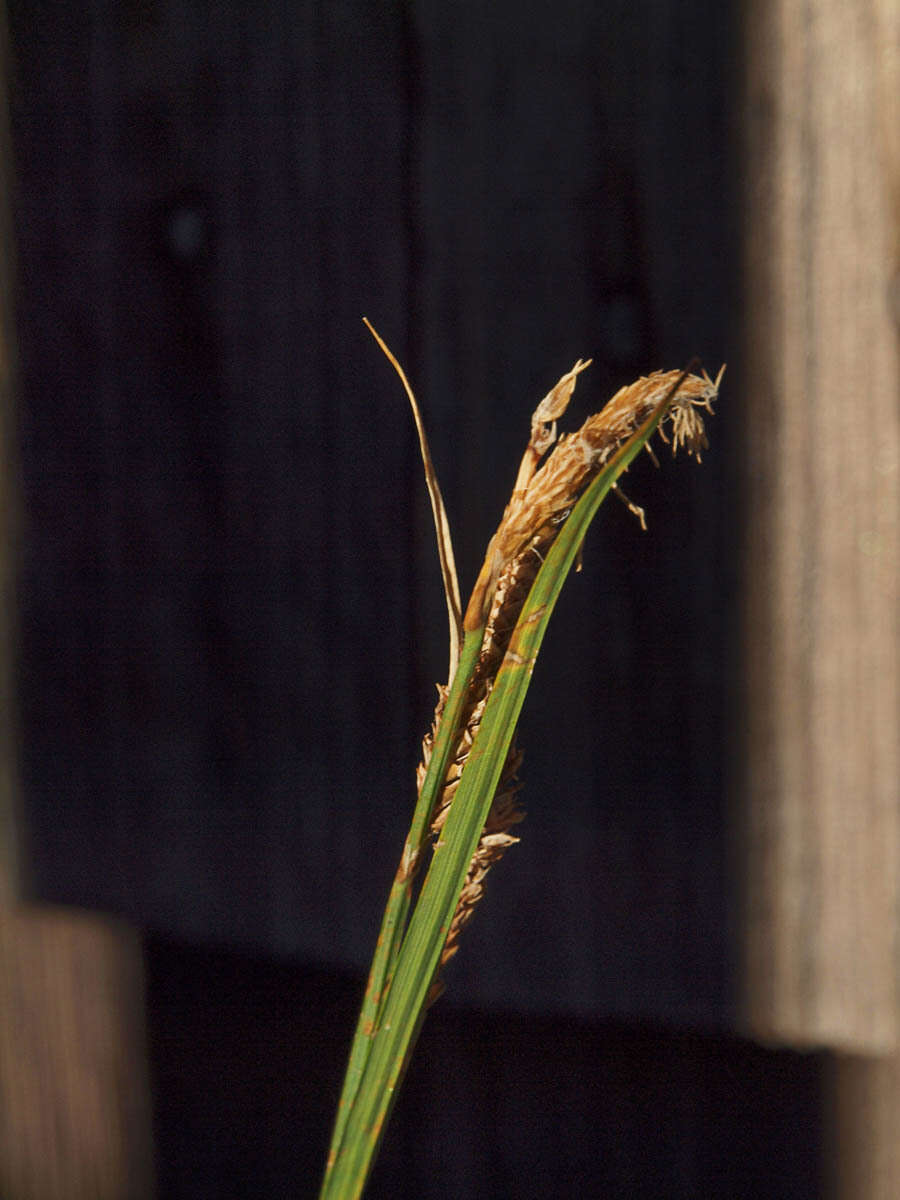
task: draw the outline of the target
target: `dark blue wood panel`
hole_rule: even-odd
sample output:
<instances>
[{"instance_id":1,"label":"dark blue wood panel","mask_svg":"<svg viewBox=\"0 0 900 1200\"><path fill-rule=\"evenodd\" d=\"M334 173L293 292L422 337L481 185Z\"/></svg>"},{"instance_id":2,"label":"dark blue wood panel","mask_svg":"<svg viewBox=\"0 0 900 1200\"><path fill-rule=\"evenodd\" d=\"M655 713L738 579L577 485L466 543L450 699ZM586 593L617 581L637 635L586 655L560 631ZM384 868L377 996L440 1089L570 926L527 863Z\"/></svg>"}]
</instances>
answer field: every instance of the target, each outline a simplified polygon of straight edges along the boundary
<instances>
[{"instance_id":1,"label":"dark blue wood panel","mask_svg":"<svg viewBox=\"0 0 900 1200\"><path fill-rule=\"evenodd\" d=\"M698 4L612 8L567 2L542 11L435 4L254 4L11 5L18 69L15 100L23 374L22 439L28 525L22 591L24 765L34 890L45 898L113 910L160 931L362 970L411 808L414 762L445 661L443 608L414 440L401 390L359 323L369 315L408 365L430 425L465 579L470 581L510 486L533 405L579 355L596 359L578 386L573 421L637 374L703 354L712 368L731 354L734 332L728 133L729 13ZM617 505L604 514L561 604L523 721L525 838L498 870L448 981L456 995L492 1004L721 1023L729 1021L728 836L723 784L730 562L727 394L706 463L635 467L628 488L649 511L648 535Z\"/></svg>"}]
</instances>

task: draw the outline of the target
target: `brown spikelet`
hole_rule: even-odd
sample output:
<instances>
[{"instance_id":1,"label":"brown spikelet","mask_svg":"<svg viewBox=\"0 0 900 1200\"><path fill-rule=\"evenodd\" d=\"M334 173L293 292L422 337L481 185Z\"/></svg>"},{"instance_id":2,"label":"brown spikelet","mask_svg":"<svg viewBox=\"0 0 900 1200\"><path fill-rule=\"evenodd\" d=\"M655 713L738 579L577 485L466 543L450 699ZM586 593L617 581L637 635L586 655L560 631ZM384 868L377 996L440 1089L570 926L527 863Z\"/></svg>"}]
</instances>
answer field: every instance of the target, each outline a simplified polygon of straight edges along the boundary
<instances>
[{"instance_id":1,"label":"brown spikelet","mask_svg":"<svg viewBox=\"0 0 900 1200\"><path fill-rule=\"evenodd\" d=\"M601 412L589 418L577 432L563 436L524 490L515 492L491 541L463 623L467 630L480 626L502 571L533 539L542 537L546 525L564 520L580 493L678 382L681 372L655 372L618 391ZM673 399L666 419L673 427L673 451L683 444L696 457L706 445L703 421L698 408L709 408L716 395L721 374L715 382L707 376L685 375Z\"/></svg>"},{"instance_id":2,"label":"brown spikelet","mask_svg":"<svg viewBox=\"0 0 900 1200\"><path fill-rule=\"evenodd\" d=\"M721 379L676 372L656 372L617 392L601 412L590 417L577 432L562 436L541 467L537 464L556 439L556 421L568 404L578 374L589 364L579 360L539 405L532 419L532 435L521 464L513 494L490 544L466 612L465 629L484 628L481 652L470 685L458 741L430 825L436 838L444 824L495 679L523 605L546 554L577 499L591 480L677 385L664 421L670 425L673 453L682 446L698 458L707 444L700 409L710 410ZM523 756L512 743L477 849L471 862L428 1000L431 1004L443 990L439 972L457 951L460 934L468 923L483 892L485 876L509 846L520 840L509 831L525 817L515 800L520 787L517 775ZM440 687L433 727L423 742L423 760L416 774L421 788L449 689Z\"/></svg>"}]
</instances>

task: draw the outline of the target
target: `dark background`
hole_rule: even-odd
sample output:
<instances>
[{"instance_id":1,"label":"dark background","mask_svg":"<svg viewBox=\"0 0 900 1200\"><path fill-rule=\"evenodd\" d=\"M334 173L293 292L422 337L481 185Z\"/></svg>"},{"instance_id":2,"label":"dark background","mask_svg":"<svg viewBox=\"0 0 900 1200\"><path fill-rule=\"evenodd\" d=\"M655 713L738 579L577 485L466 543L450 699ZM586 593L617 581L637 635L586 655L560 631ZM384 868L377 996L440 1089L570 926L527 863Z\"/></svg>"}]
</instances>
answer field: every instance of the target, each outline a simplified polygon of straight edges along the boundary
<instances>
[{"instance_id":1,"label":"dark background","mask_svg":"<svg viewBox=\"0 0 900 1200\"><path fill-rule=\"evenodd\" d=\"M372 1185L372 1196L816 1196L818 1060L753 1048L735 1038L727 769L737 486L728 466L740 396L737 232L743 183L732 120L739 54L733 7L700 3L510 5L197 3L36 4L10 3L20 291L21 451L26 517L21 593L21 690L30 891L37 898L120 913L147 931L148 1010L161 1196L314 1195L364 971L413 803L413 769L446 661L443 603L414 433L400 386L360 323L367 314L404 362L420 398L455 534L464 589L507 498L534 404L579 355L595 359L574 396L571 426L638 374L700 356L710 371L731 364L703 465L641 462L626 489L649 513L647 535L621 505L606 505L558 609L522 720L524 838L498 869L424 1034Z\"/></svg>"}]
</instances>

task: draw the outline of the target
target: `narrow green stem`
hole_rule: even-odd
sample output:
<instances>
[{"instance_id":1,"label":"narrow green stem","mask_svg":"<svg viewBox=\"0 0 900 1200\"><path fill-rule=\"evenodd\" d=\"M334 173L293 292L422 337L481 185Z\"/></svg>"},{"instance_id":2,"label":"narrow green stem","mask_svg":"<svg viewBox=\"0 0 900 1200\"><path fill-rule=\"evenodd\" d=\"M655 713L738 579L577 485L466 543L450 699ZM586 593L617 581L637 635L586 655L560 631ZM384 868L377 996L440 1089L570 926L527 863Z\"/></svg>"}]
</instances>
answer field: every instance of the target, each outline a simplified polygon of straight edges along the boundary
<instances>
[{"instance_id":1,"label":"narrow green stem","mask_svg":"<svg viewBox=\"0 0 900 1200\"><path fill-rule=\"evenodd\" d=\"M480 652L483 628L466 634L452 686L439 723L431 756L384 914L351 1049L330 1146L326 1179L340 1150L349 1114L352 1108L380 1021L380 1014L390 987L411 903L417 863L426 843L431 820L462 724L469 685Z\"/></svg>"},{"instance_id":2,"label":"narrow green stem","mask_svg":"<svg viewBox=\"0 0 900 1200\"><path fill-rule=\"evenodd\" d=\"M369 1042L362 1078L355 1081L352 1107L342 1127L343 1136L327 1172L319 1200L357 1200L365 1186L407 1060L421 1024L423 1008L471 860L477 846L504 763L547 625L564 581L576 557L588 527L605 495L654 431L672 399L675 388L584 492L551 548L524 605L496 679L396 962L392 984L378 1012L378 1026Z\"/></svg>"}]
</instances>

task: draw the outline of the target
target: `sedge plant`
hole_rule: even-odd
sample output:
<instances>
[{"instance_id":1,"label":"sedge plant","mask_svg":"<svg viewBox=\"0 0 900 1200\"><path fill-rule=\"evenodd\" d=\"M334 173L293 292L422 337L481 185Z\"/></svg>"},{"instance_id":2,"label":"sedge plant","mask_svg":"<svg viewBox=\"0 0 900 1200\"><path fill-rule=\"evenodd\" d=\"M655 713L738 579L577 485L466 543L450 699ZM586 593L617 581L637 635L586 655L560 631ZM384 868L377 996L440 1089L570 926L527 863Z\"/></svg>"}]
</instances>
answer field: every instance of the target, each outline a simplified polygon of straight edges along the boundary
<instances>
[{"instance_id":1,"label":"sedge plant","mask_svg":"<svg viewBox=\"0 0 900 1200\"><path fill-rule=\"evenodd\" d=\"M402 367L367 320L368 327L403 382L415 420L435 526L450 629L450 660L447 685L440 688L433 726L424 739L413 818L386 905L349 1058L319 1200L353 1200L362 1194L427 1008L442 991L441 970L457 950L459 938L481 896L486 873L516 839L511 831L523 817L516 804L520 758L513 736L547 625L568 572L579 560L586 531L602 503L632 461L655 433L669 429L673 452L682 446L698 458L707 441L700 409L710 410L721 379L684 371L655 372L622 389L577 431L557 438L557 423L567 408L579 375L590 363L579 359L540 403L532 416L531 433L508 505L492 539L466 608L462 609L449 526L418 406ZM430 851L427 870L417 894L418 876ZM644 512L625 500L644 525Z\"/></svg>"}]
</instances>

